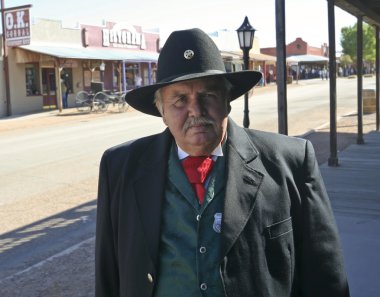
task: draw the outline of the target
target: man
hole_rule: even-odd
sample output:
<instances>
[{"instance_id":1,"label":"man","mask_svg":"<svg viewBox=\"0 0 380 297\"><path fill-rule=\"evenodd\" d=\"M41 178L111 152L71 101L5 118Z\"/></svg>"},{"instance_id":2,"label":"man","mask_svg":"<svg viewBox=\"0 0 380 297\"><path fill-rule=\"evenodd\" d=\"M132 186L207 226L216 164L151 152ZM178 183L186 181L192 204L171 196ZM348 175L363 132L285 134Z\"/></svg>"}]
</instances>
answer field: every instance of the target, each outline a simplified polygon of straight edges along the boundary
<instances>
[{"instance_id":1,"label":"man","mask_svg":"<svg viewBox=\"0 0 380 297\"><path fill-rule=\"evenodd\" d=\"M152 116L161 116L168 128L163 133L135 140L107 150L102 158L100 170L96 243L96 296L155 297L219 296L238 297L277 297L294 296L345 297L349 295L337 230L329 202L310 142L286 136L240 128L229 118L230 102L244 94L261 79L261 74L254 71L226 73L219 51L211 39L199 29L172 32L159 56L156 84L135 89L127 94L126 101L136 109Z\"/></svg>"}]
</instances>

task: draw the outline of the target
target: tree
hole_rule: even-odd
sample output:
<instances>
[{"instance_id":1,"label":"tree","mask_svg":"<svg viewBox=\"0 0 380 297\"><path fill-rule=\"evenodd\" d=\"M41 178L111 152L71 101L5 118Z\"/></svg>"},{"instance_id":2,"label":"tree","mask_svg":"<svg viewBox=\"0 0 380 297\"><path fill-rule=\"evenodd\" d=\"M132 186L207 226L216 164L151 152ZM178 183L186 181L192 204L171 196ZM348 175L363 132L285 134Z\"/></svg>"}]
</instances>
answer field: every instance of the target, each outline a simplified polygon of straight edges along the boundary
<instances>
[{"instance_id":1,"label":"tree","mask_svg":"<svg viewBox=\"0 0 380 297\"><path fill-rule=\"evenodd\" d=\"M357 57L357 24L347 27L343 27L341 30L341 34L340 43L343 50L343 55L349 55L356 63ZM363 22L363 60L370 63L375 63L375 54L376 50L375 43L376 45L375 36L375 31L374 27L367 24Z\"/></svg>"},{"instance_id":2,"label":"tree","mask_svg":"<svg viewBox=\"0 0 380 297\"><path fill-rule=\"evenodd\" d=\"M341 56L340 59L341 66L348 67L346 66L352 65L353 62L350 55L345 54Z\"/></svg>"}]
</instances>

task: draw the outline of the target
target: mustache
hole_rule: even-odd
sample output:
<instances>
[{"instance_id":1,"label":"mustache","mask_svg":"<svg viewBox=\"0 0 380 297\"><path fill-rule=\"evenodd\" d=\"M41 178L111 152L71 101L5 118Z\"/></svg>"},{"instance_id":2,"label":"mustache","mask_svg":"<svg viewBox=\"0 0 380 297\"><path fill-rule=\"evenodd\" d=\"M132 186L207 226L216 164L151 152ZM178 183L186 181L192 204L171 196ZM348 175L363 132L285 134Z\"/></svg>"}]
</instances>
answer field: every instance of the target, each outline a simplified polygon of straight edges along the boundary
<instances>
[{"instance_id":1,"label":"mustache","mask_svg":"<svg viewBox=\"0 0 380 297\"><path fill-rule=\"evenodd\" d=\"M201 126L210 125L214 125L214 121L206 117L189 117L185 122L183 127L183 131L185 132L190 128L194 126Z\"/></svg>"}]
</instances>

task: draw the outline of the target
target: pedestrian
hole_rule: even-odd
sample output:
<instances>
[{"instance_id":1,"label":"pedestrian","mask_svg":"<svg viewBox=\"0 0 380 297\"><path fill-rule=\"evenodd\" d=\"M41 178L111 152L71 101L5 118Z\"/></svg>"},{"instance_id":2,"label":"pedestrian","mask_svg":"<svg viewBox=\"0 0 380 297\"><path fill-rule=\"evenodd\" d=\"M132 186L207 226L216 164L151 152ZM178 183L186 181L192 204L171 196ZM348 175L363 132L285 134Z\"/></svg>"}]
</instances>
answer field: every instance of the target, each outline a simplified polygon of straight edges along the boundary
<instances>
[{"instance_id":1,"label":"pedestrian","mask_svg":"<svg viewBox=\"0 0 380 297\"><path fill-rule=\"evenodd\" d=\"M137 88L141 87L142 83L142 79L140 75L137 73L135 77L135 87Z\"/></svg>"},{"instance_id":2,"label":"pedestrian","mask_svg":"<svg viewBox=\"0 0 380 297\"><path fill-rule=\"evenodd\" d=\"M161 117L168 128L161 133L134 140L107 150L102 157L100 168L97 213L95 271L96 296L153 297L221 296L234 297L262 296L269 297L302 296L349 297L348 287L336 225L311 143L303 139L241 128L228 117L231 107L230 102L240 97L261 80L261 73L251 70L226 73L220 52L210 37L198 29L172 32L160 53L157 72L157 83L132 90L126 96L126 101L134 108L146 114Z\"/></svg>"},{"instance_id":3,"label":"pedestrian","mask_svg":"<svg viewBox=\"0 0 380 297\"><path fill-rule=\"evenodd\" d=\"M66 83L64 77L62 77L61 80L61 86L62 102L62 106L63 108L67 108L68 106L67 100L68 94L67 84Z\"/></svg>"},{"instance_id":4,"label":"pedestrian","mask_svg":"<svg viewBox=\"0 0 380 297\"><path fill-rule=\"evenodd\" d=\"M70 85L68 77L65 79L66 93L65 91L66 104L66 108L68 108L68 104L69 94L71 90L71 85Z\"/></svg>"}]
</instances>

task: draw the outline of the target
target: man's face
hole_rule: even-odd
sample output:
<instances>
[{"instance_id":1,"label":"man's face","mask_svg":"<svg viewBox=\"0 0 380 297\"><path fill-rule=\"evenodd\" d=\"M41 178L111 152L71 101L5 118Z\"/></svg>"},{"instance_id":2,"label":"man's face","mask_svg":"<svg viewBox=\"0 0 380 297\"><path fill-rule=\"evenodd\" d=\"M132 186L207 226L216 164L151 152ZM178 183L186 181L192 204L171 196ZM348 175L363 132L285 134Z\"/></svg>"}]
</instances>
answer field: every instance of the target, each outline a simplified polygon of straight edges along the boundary
<instances>
[{"instance_id":1,"label":"man's face","mask_svg":"<svg viewBox=\"0 0 380 297\"><path fill-rule=\"evenodd\" d=\"M179 146L188 153L195 156L204 155L209 155L221 142L225 136L227 125L227 117L230 109L226 92L220 79L210 78L209 79L203 78L173 84L162 88L161 92L163 112L163 120L170 130Z\"/></svg>"}]
</instances>

